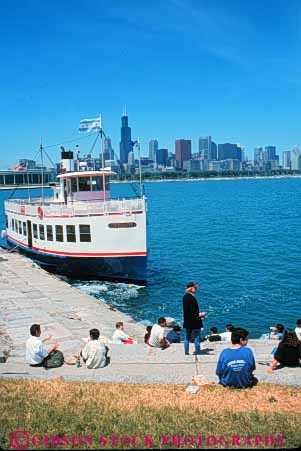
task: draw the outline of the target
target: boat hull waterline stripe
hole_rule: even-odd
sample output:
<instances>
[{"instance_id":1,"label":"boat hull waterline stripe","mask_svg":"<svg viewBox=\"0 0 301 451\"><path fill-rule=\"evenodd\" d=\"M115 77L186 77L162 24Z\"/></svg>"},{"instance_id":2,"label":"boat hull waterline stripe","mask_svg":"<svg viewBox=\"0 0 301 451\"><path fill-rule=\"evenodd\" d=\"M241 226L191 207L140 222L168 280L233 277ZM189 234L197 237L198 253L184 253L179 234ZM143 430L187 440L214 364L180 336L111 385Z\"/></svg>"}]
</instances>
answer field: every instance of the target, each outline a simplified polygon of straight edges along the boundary
<instances>
[{"instance_id":1,"label":"boat hull waterline stripe","mask_svg":"<svg viewBox=\"0 0 301 451\"><path fill-rule=\"evenodd\" d=\"M17 244L32 252L37 252L45 254L49 254L53 255L70 257L74 256L75 257L119 257L140 256L147 256L147 252L132 252L100 253L87 253L67 252L55 251L44 249L38 248L33 246L31 247L15 239L8 235L7 238L10 242L17 245Z\"/></svg>"}]
</instances>

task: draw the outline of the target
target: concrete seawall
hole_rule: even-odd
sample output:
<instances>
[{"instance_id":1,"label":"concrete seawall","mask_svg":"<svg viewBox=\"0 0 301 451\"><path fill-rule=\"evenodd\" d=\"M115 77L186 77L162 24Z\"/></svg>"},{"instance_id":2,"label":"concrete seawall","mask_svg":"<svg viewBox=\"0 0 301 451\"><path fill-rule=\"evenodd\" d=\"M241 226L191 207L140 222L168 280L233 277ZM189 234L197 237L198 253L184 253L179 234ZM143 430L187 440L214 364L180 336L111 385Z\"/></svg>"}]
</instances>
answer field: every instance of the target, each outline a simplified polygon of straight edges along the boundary
<instances>
[{"instance_id":1,"label":"concrete seawall","mask_svg":"<svg viewBox=\"0 0 301 451\"><path fill-rule=\"evenodd\" d=\"M142 340L146 329L143 325L135 323L132 318L93 298L43 270L29 259L19 254L0 250L0 351L10 353L7 362L0 364L0 377L21 377L39 379L47 379L62 377L67 380L138 383L189 383L192 376L198 373L206 375L210 381L218 382L215 373L216 363L221 350L229 345L225 343L216 343L202 344L202 354L196 363L194 355L184 356L183 344L174 345L163 351L144 345ZM110 363L105 369L89 370L84 367L78 368L65 365L61 368L50 370L29 367L25 361L25 343L29 335L29 328L34 322L42 325L42 336L53 335L53 342L59 342L66 359L78 353L83 348L89 329L96 327L106 339L110 339L117 321L124 321L126 332L138 338L138 345L110 345ZM249 345L254 351L257 363L256 377L266 382L301 386L300 368L285 368L277 371L272 375L267 374L267 366L272 359L271 350L278 344L273 341L250 340Z\"/></svg>"}]
</instances>

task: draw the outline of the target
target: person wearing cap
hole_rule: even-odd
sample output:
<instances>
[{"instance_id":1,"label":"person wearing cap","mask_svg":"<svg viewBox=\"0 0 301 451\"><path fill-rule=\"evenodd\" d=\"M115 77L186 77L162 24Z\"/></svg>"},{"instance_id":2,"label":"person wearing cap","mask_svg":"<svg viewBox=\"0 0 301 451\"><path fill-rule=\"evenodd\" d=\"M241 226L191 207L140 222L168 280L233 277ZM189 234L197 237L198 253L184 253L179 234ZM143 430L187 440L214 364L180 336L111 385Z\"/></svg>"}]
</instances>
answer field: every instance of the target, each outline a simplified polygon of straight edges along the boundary
<instances>
[{"instance_id":1,"label":"person wearing cap","mask_svg":"<svg viewBox=\"0 0 301 451\"><path fill-rule=\"evenodd\" d=\"M201 330L203 326L202 319L205 315L204 313L200 313L198 303L196 299L195 295L197 288L197 284L193 282L189 282L186 286L186 292L183 298L183 311L184 317L183 328L185 328L185 334L184 347L185 355L189 355L189 341L194 340L195 350L194 354L196 355L200 354L200 336Z\"/></svg>"}]
</instances>

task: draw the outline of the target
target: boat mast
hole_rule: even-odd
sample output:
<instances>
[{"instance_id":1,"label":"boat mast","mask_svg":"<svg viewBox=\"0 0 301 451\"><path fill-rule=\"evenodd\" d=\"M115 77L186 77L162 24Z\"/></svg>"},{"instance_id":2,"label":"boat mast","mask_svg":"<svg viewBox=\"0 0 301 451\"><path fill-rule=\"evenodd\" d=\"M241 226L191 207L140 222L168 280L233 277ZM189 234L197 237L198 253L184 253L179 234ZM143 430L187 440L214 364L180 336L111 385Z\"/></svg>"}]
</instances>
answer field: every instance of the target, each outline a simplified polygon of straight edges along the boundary
<instances>
[{"instance_id":1,"label":"boat mast","mask_svg":"<svg viewBox=\"0 0 301 451\"><path fill-rule=\"evenodd\" d=\"M42 188L41 186L42 192L42 205L44 202L44 165L43 152L42 139L41 141L40 147L41 161L41 180Z\"/></svg>"},{"instance_id":2,"label":"boat mast","mask_svg":"<svg viewBox=\"0 0 301 451\"><path fill-rule=\"evenodd\" d=\"M101 157L102 163L103 181L103 201L106 202L106 194L105 177L105 173L104 168L105 170L104 163L104 143L103 136L104 138L104 133L101 127L99 134L100 134L101 142Z\"/></svg>"},{"instance_id":3,"label":"boat mast","mask_svg":"<svg viewBox=\"0 0 301 451\"><path fill-rule=\"evenodd\" d=\"M140 191L140 195L141 199L143 197L142 180L141 163L140 143L140 139L138 135L137 144L138 152L139 170L139 177Z\"/></svg>"}]
</instances>

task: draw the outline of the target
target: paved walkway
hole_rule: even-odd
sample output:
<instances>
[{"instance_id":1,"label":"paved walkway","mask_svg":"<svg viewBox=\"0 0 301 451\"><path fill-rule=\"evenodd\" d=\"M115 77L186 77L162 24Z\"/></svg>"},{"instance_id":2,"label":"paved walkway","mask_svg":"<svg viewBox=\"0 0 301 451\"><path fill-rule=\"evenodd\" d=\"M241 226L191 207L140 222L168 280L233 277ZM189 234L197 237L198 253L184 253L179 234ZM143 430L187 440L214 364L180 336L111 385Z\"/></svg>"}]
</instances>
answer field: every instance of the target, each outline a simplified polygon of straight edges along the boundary
<instances>
[{"instance_id":1,"label":"paved walkway","mask_svg":"<svg viewBox=\"0 0 301 451\"><path fill-rule=\"evenodd\" d=\"M50 379L60 377L69 380L129 383L189 383L194 374L205 374L210 381L218 382L215 373L216 364L220 351L227 345L222 343L202 345L203 353L196 362L194 356L184 356L183 344L174 345L163 351L151 348L143 344L145 327L134 322L132 318L121 313L70 286L65 282L39 268L28 259L16 253L10 253L0 250L0 351L9 351L9 357L6 363L0 364L0 377L17 377L40 379ZM24 344L28 337L31 324L36 323L41 324L44 337L51 334L58 343L66 358L72 357L84 346L89 330L94 327L98 328L106 339L111 338L116 321L123 321L127 332L137 337L139 345L110 345L110 365L104 369L88 370L84 367L79 368L65 365L59 369L46 370L42 368L31 368L25 362L25 353ZM256 375L260 381L283 384L301 386L301 368L285 368L277 371L272 375L267 374L267 366L271 359L271 351L276 343L271 341L250 340L250 346L254 351L257 363Z\"/></svg>"}]
</instances>

